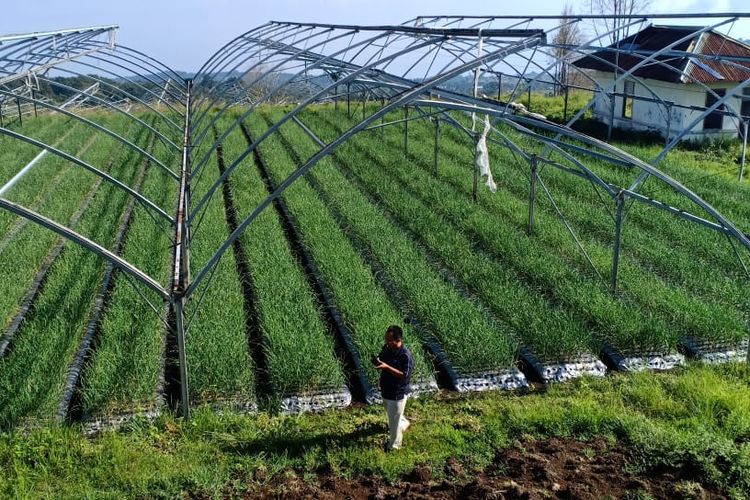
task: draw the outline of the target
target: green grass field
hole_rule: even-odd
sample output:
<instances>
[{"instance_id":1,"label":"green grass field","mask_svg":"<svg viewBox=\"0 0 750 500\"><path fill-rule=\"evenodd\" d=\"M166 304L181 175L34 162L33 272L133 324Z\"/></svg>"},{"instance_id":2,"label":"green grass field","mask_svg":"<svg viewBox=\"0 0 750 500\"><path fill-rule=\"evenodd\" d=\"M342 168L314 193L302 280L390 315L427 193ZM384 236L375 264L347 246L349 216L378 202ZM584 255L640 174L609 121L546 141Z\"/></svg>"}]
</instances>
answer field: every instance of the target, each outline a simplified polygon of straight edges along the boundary
<instances>
[{"instance_id":1,"label":"green grass field","mask_svg":"<svg viewBox=\"0 0 750 500\"><path fill-rule=\"evenodd\" d=\"M715 488L733 498L745 498L750 492L750 394L747 367L731 364L720 367L690 366L668 374L639 373L598 379L586 378L523 395L497 392L456 397L424 398L410 402L406 409L413 426L405 439L406 448L393 455L382 452L386 416L379 406L299 416L240 416L230 413L219 414L209 409L197 411L190 423L164 416L154 421L134 420L119 431L108 431L89 440L74 426L55 427L0 435L0 459L4 472L0 477L0 495L5 497L68 498L169 498L178 496L197 497L250 494L256 487L296 478L314 485L321 470L340 478L381 477L394 483L419 466L428 465L439 482L449 458L460 461L467 477L484 470L496 454L511 447L523 450L524 443L556 437L585 442L601 437L626 454L628 470L648 478L681 471L690 478L674 482L674 491L696 484Z\"/></svg>"}]
</instances>

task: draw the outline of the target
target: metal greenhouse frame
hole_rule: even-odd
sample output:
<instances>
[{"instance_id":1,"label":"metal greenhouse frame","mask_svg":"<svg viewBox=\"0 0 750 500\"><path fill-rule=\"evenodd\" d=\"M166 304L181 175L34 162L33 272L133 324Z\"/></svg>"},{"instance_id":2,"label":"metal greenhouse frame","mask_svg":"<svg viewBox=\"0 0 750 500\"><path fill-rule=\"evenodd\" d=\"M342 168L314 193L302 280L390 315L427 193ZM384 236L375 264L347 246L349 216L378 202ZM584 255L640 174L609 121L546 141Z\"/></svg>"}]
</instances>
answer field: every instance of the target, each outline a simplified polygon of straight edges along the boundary
<instances>
[{"instance_id":1,"label":"metal greenhouse frame","mask_svg":"<svg viewBox=\"0 0 750 500\"><path fill-rule=\"evenodd\" d=\"M603 210L612 211L615 233L610 274L605 277L614 293L617 287L621 235L629 203L640 202L726 236L737 257L737 264L750 277L745 260L750 249L750 237L694 192L657 166L690 130L717 110L747 123L733 103L750 84L750 58L723 54L704 55L675 50L680 40L653 52L607 45L609 37L640 29L656 19L710 23L695 33L730 27L737 21L750 19L748 13L645 15L621 16L623 24L616 30L598 34L575 46L555 44L553 35L564 26L593 24L610 16L424 16L391 26L364 26L270 21L237 37L213 54L190 80L147 55L115 43L116 25L0 37L0 133L42 149L40 155L0 189L0 207L46 228L100 256L141 285L157 293L174 313L173 327L178 343L182 413L189 416L186 302L199 301L223 255L265 208L315 165L360 132L427 118L435 123L435 163L438 157L440 125L450 125L474 140L478 134L463 121L463 116L488 115L495 126L489 139L495 147L507 148L528 165L529 196L528 231L533 233L536 192L539 187L555 208L556 204L540 173L547 167L584 179L603 196ZM573 85L560 79L556 67L575 74L595 93L617 96L616 87L627 79L637 81L651 97L644 97L669 109L672 105L635 72L649 65L680 72L663 61L665 57L719 62L749 74L721 95L697 80L692 83L715 98L713 105L697 110L688 127L673 136L654 160L647 162L572 128L594 104L593 100L561 126L515 105L536 85L555 85L566 90ZM149 275L118 254L52 219L5 198L5 194L45 154L56 155L128 193L169 230L174 247L171 278L168 283ZM190 267L190 242L199 236L206 207L232 173L268 138L286 123L297 123L315 142L319 148L242 220L201 269ZM163 207L102 169L42 141L13 130L9 122L42 112L62 114L116 141L165 171L173 181L178 200L177 207ZM206 164L224 140L264 103L293 102L292 109L263 133L202 192L195 192L196 181L206 174ZM330 142L321 141L303 121L302 112L314 103L345 101L350 115L352 104L362 107L359 122ZM128 138L87 117L91 106L121 114L140 130L146 130L181 159L179 165L169 165ZM615 75L609 87L602 87L572 61L599 51L609 51L640 59L628 71L611 64ZM616 185L587 166L587 160L602 161L618 168L630 168L635 174L630 185ZM648 178L683 196L692 210L673 206L642 191ZM211 132L221 117L240 105L242 114L212 142ZM498 79L498 99L488 98L478 90L483 78ZM564 214L557 210L579 251L599 274ZM56 80L55 76L85 77L91 85L76 89ZM540 155L502 132L500 125L542 148ZM57 88L72 97L62 103L43 93L42 88ZM472 92L454 89L450 84L460 78L474 83ZM502 78L515 82L508 99L501 102ZM157 120L152 126L132 109L150 112ZM123 87L133 85L149 97L138 97ZM388 121L395 110L403 110L405 118ZM366 102L381 104L369 114ZM561 61L555 53L568 53Z\"/></svg>"}]
</instances>

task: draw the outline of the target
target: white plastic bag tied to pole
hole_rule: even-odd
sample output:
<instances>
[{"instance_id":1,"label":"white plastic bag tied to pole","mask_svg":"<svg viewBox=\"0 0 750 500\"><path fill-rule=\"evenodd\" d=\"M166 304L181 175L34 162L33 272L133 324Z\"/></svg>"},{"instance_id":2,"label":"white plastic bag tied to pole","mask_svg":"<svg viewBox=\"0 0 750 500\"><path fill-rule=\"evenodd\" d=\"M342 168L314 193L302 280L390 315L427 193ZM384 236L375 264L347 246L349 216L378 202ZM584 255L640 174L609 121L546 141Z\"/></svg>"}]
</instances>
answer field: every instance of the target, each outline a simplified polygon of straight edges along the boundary
<instances>
[{"instance_id":1,"label":"white plastic bag tied to pole","mask_svg":"<svg viewBox=\"0 0 750 500\"><path fill-rule=\"evenodd\" d=\"M487 178L485 184L493 194L496 192L497 188L491 173L488 151L486 140L488 134L491 129L489 115L485 115L484 128L477 142L475 158L475 163L480 175Z\"/></svg>"}]
</instances>

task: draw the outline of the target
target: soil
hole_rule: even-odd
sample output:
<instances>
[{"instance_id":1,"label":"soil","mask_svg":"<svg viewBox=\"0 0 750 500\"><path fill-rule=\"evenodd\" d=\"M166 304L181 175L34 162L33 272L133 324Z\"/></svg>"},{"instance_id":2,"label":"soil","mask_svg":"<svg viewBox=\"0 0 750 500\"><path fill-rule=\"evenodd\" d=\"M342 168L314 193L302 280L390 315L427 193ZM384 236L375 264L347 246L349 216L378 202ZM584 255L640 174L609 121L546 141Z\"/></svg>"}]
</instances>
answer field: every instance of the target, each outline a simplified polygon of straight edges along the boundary
<instances>
[{"instance_id":1,"label":"soil","mask_svg":"<svg viewBox=\"0 0 750 500\"><path fill-rule=\"evenodd\" d=\"M427 466L419 467L395 483L390 483L378 477L362 477L354 479L345 479L333 476L329 471L320 471L311 479L303 480L299 474L291 471L269 480L265 477L256 477L249 481L234 481L223 491L227 497L242 498L368 499L377 500L401 499L447 499L451 498L472 499L623 499L656 498L715 499L728 498L724 493L709 485L697 483L688 470L652 471L646 474L633 473L628 466L628 452L620 444L601 439L586 442L553 438L548 440L525 442L500 452L489 467L480 471L468 470L457 460L452 458L447 461L442 471L435 471Z\"/></svg>"}]
</instances>

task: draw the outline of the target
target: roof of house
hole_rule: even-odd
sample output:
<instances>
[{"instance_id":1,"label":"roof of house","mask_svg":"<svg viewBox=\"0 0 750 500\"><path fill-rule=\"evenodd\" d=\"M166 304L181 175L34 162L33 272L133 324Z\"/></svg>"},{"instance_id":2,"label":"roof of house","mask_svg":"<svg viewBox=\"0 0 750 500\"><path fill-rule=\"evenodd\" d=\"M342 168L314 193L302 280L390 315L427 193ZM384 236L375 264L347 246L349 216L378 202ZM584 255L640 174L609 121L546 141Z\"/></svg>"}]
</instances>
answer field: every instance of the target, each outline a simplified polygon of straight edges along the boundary
<instances>
[{"instance_id":1,"label":"roof of house","mask_svg":"<svg viewBox=\"0 0 750 500\"><path fill-rule=\"evenodd\" d=\"M705 84L720 82L737 82L750 79L750 46L744 43L713 30L702 32L702 27L652 25L614 44L574 61L574 66L612 73L616 63L621 70L629 71L645 57L674 44L669 53L655 57L655 61L644 64L634 72L634 76L676 83L700 82ZM715 58L709 56L720 56Z\"/></svg>"}]
</instances>

